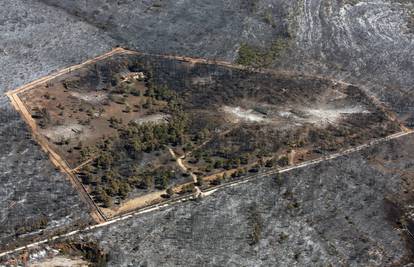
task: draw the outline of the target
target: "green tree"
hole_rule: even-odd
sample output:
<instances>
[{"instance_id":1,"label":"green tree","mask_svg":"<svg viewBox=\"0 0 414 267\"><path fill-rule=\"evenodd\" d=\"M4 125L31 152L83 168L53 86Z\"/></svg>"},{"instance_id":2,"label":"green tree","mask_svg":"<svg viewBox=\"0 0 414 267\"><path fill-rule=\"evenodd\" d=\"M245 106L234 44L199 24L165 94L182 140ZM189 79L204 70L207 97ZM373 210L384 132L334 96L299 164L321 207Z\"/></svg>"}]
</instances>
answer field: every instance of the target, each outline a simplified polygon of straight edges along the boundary
<instances>
[{"instance_id":1,"label":"green tree","mask_svg":"<svg viewBox=\"0 0 414 267\"><path fill-rule=\"evenodd\" d=\"M174 191L172 187L168 187L166 191L166 193L170 196L174 195Z\"/></svg>"},{"instance_id":2,"label":"green tree","mask_svg":"<svg viewBox=\"0 0 414 267\"><path fill-rule=\"evenodd\" d=\"M124 199L126 198L131 190L131 189L130 185L126 182L121 182L119 188L118 192L121 198Z\"/></svg>"},{"instance_id":3,"label":"green tree","mask_svg":"<svg viewBox=\"0 0 414 267\"><path fill-rule=\"evenodd\" d=\"M145 185L147 189L152 189L154 186L154 178L152 176L148 175L146 175L144 181Z\"/></svg>"},{"instance_id":4,"label":"green tree","mask_svg":"<svg viewBox=\"0 0 414 267\"><path fill-rule=\"evenodd\" d=\"M271 159L267 160L265 163L265 167L271 168L272 166L273 168L273 160Z\"/></svg>"},{"instance_id":5,"label":"green tree","mask_svg":"<svg viewBox=\"0 0 414 267\"><path fill-rule=\"evenodd\" d=\"M214 164L214 168L217 169L218 169L222 168L223 164L223 159L218 159Z\"/></svg>"},{"instance_id":6,"label":"green tree","mask_svg":"<svg viewBox=\"0 0 414 267\"><path fill-rule=\"evenodd\" d=\"M197 179L197 185L201 187L205 185L204 177L198 176Z\"/></svg>"},{"instance_id":7,"label":"green tree","mask_svg":"<svg viewBox=\"0 0 414 267\"><path fill-rule=\"evenodd\" d=\"M108 208L112 206L112 198L107 194L105 190L104 190L100 187L98 188L97 189L95 194L96 196L96 200L101 203L102 203L104 207Z\"/></svg>"}]
</instances>

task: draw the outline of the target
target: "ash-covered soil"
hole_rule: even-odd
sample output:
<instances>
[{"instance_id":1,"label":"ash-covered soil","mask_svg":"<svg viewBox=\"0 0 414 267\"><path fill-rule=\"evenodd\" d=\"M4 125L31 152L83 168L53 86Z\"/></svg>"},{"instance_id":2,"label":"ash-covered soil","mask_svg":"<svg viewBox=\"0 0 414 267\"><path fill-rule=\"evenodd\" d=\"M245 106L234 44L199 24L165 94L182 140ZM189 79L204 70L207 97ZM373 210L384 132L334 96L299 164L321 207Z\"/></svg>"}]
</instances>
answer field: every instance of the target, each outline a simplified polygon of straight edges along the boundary
<instances>
[{"instance_id":1,"label":"ash-covered soil","mask_svg":"<svg viewBox=\"0 0 414 267\"><path fill-rule=\"evenodd\" d=\"M298 74L266 71L259 72L233 65L216 65L215 61L200 62L195 59L184 60L176 57L147 55L125 50L123 52L58 77L18 95L34 120L43 139L40 143L48 143L72 168L94 158L79 171L79 178L97 203L111 209L114 203L130 198L131 192L152 192L156 189L165 190L181 181L187 183L193 180L187 175L186 179L172 162L166 147L172 147L183 154L187 165L196 175L206 177L215 184L228 180L227 176L238 177L277 165L281 167L312 159L350 147L366 143L371 139L383 137L401 130L399 124L393 121L357 87L318 77L299 76ZM162 113L171 117L163 124L149 124L139 125L135 122L136 118ZM107 98L101 103L88 101L91 92ZM73 97L85 94L86 98Z\"/></svg>"},{"instance_id":2,"label":"ash-covered soil","mask_svg":"<svg viewBox=\"0 0 414 267\"><path fill-rule=\"evenodd\" d=\"M363 86L371 93L378 96L410 126L414 120L412 87L414 76L414 46L412 9L414 4L408 0L326 0L321 0L195 1L98 1L0 0L0 91L5 92L57 69L77 63L108 50L118 43L146 52L159 53L171 53L237 61L239 48L244 44L267 51L275 40L282 39L289 44L272 59L274 67L292 69L315 74L323 74ZM399 235L398 224L389 224L383 206L385 196L391 195L393 202L389 217L395 221L401 214L399 206L407 207L410 203L400 185L403 180L412 181L412 173L403 171L412 167L413 139L409 137L383 146L375 154L383 159L375 164L359 154L295 173L292 177L305 177L298 180L288 178L286 185L302 203L290 213L286 211L281 192L270 190L270 180L257 185L249 184L218 193L199 203L190 203L170 211L165 211L129 221L98 233L103 247L112 250L111 265L121 265L134 260L152 265L157 263L195 265L201 263L239 265L271 265L278 260L281 265L292 265L297 251L297 265L313 265L311 253L322 262L337 263L341 260L356 265L388 265L403 258L405 247ZM41 166L51 166L45 154L41 160L35 160L27 153L8 158L9 151L23 151L29 147L30 154L43 154L37 146L23 144L22 138L10 142L10 131L17 137L27 132L17 114L11 119L4 119L12 108L4 96L0 99L1 135L2 143L0 153L1 185L8 193L1 196L1 215L11 213L6 196L11 195L22 198L34 189L19 190L16 181L29 183L34 176L40 179L56 179L61 183L66 183L64 192L54 188L50 191L68 197L72 189L63 176L51 169L49 174ZM272 211L262 215L265 227L259 245L249 246L248 208L254 201L261 210ZM19 209L30 211L18 220L40 214L37 193L30 205ZM306 189L313 188L318 180L323 182L318 194ZM20 170L18 178L12 175L16 170L13 164L17 159ZM13 232L14 224L6 225L2 234ZM341 211L337 213L326 208L326 202ZM315 219L317 223L308 231L310 223L305 218ZM305 252L305 247L313 242L313 253ZM51 196L42 194L51 208ZM304 215L296 215L295 210L305 208ZM314 200L306 204L305 192L307 197ZM289 238L279 234L286 230ZM127 231L125 224L136 231ZM280 204L269 209L270 204Z\"/></svg>"},{"instance_id":3,"label":"ash-covered soil","mask_svg":"<svg viewBox=\"0 0 414 267\"><path fill-rule=\"evenodd\" d=\"M114 46L114 41L104 32L78 20L62 11L47 6L36 1L1 1L0 20L0 31L1 35L0 44L0 70L2 74L0 78L1 93L7 91L66 66L75 64L100 54Z\"/></svg>"},{"instance_id":4,"label":"ash-covered soil","mask_svg":"<svg viewBox=\"0 0 414 267\"><path fill-rule=\"evenodd\" d=\"M302 169L276 177L270 177L219 191L197 202L189 202L156 212L123 221L60 243L95 243L108 260L108 266L313 266L317 265L348 266L399 266L409 263L412 259L410 248L412 241L404 229L404 224L410 225L410 211L403 208L413 204L413 184L405 182L414 172L412 143L414 136L406 137L315 166Z\"/></svg>"},{"instance_id":5,"label":"ash-covered soil","mask_svg":"<svg viewBox=\"0 0 414 267\"><path fill-rule=\"evenodd\" d=\"M378 96L412 126L413 119L413 106L414 96L412 92L414 79L414 37L410 23L413 19L412 13L414 6L412 1L399 0L383 1L338 1L304 0L302 4L302 14L298 18L299 29L297 33L297 43L301 50L299 60L305 62L303 71L316 71L351 81L356 81L367 86L367 89ZM344 5L343 2L354 2L354 5Z\"/></svg>"},{"instance_id":6,"label":"ash-covered soil","mask_svg":"<svg viewBox=\"0 0 414 267\"><path fill-rule=\"evenodd\" d=\"M31 137L30 132L18 113L12 108L7 97L3 95L0 98L0 233L0 245L2 249L19 243L24 244L29 239L44 239L47 233L84 223L88 223L90 219L87 206L82 203L80 198L65 176L55 169L46 155ZM65 66L74 64L101 53L112 47L111 38L101 31L75 19L65 13L34 1L21 1L1 1L0 18L0 90L1 94ZM29 232L37 233L29 236ZM39 235L41 228L44 233Z\"/></svg>"},{"instance_id":7,"label":"ash-covered soil","mask_svg":"<svg viewBox=\"0 0 414 267\"><path fill-rule=\"evenodd\" d=\"M2 250L18 244L22 245L33 238L43 238L47 234L79 225L88 224L91 220L88 213L88 208L80 199L77 192L70 184L64 174L57 171L50 162L47 156L32 139L29 131L17 112L8 107L2 107L0 111L0 145L1 149L0 180L0 246Z\"/></svg>"},{"instance_id":8,"label":"ash-covered soil","mask_svg":"<svg viewBox=\"0 0 414 267\"><path fill-rule=\"evenodd\" d=\"M237 51L240 42L245 42L250 39L259 44L268 44L272 42L273 37L287 35L287 22L286 18L295 3L286 0L268 1L246 0L224 1L215 0L206 2L201 0L191 1L161 1L157 0L141 1L128 0L118 1L102 1L98 0L88 1L77 0L68 2L64 1L42 0L39 1L61 9L78 18L107 32L111 37L128 46L137 50L153 53L173 54L232 60L237 57ZM270 21L266 22L266 16L270 16Z\"/></svg>"},{"instance_id":9,"label":"ash-covered soil","mask_svg":"<svg viewBox=\"0 0 414 267\"><path fill-rule=\"evenodd\" d=\"M288 174L283 174L281 179L269 178L217 192L199 202L188 203L157 213L126 221L83 237L95 240L109 252L110 265L125 266L129 265L168 266L184 265L189 266L213 265L218 266L275 266L346 265L362 266L402 264L410 262L411 251L405 240L412 241L397 223L401 218L390 213L390 201L396 205L408 206L412 201L412 183L407 189L404 180L412 176L414 169L413 147L414 137L410 136L371 149L316 166L298 170ZM401 194L410 195L411 199L401 198ZM383 170L380 166L386 166L387 170ZM404 151L402 147L411 147Z\"/></svg>"},{"instance_id":10,"label":"ash-covered soil","mask_svg":"<svg viewBox=\"0 0 414 267\"><path fill-rule=\"evenodd\" d=\"M353 83L363 84L369 92L378 96L403 118L411 126L414 122L412 85L414 81L414 35L413 2L405 0L380 0L376 1L358 0L302 0L298 1L268 0L206 1L134 1L130 0L118 1L64 1L42 0L40 1L60 8L86 22L105 30L109 35L123 44L139 50L154 53L165 53L223 59L233 61L237 60L239 48L245 44L263 52L272 52L272 45L280 40L287 45L281 48L276 46L277 53L270 54L273 67L294 69L309 73L322 74Z\"/></svg>"}]
</instances>

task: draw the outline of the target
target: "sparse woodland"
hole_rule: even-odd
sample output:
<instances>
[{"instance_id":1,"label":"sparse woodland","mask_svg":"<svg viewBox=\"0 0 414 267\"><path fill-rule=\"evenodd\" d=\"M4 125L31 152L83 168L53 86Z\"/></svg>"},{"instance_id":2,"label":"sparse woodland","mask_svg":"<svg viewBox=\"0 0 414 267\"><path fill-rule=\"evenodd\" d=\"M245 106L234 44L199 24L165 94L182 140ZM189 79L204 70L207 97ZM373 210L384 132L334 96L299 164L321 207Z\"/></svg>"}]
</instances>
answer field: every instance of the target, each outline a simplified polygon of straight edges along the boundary
<instances>
[{"instance_id":1,"label":"sparse woodland","mask_svg":"<svg viewBox=\"0 0 414 267\"><path fill-rule=\"evenodd\" d=\"M69 158L78 157L77 164L90 160L79 172L79 177L90 190L96 201L106 207L118 204L127 198L158 190L167 190L166 196L173 194L172 187L192 180L188 170L199 177L197 184L203 187L212 186L269 168L279 168L318 157L363 143L370 139L385 136L399 129L399 125L388 120L384 113L375 107L359 88L352 86L333 85L331 81L317 78L295 78L287 76L277 76L245 69L228 69L208 64L197 64L190 66L184 62L146 56L119 57L107 60L62 81L64 93L73 95L68 99L74 104L66 109L56 93L47 91L42 96L43 103L54 103L55 109L51 111L41 106L33 108L32 115L42 129L62 124L65 119L76 117L78 124L96 132L96 127L101 127L103 132L91 142L77 141L70 138L60 138L53 144ZM338 121L319 122L310 120L310 115L302 108L311 108L315 106L327 106L332 110L358 106L368 110L364 113L341 115ZM97 106L85 100L74 102L73 96L89 97L93 93L107 96ZM168 149L173 149L178 156L182 156L188 171L182 171ZM237 108L237 113L243 108L246 115L230 114L223 110L224 106ZM261 119L255 123L242 117L252 115ZM285 113L291 114L286 118L279 115ZM83 130L79 130L78 136L82 136ZM55 86L52 82L47 88Z\"/></svg>"}]
</instances>

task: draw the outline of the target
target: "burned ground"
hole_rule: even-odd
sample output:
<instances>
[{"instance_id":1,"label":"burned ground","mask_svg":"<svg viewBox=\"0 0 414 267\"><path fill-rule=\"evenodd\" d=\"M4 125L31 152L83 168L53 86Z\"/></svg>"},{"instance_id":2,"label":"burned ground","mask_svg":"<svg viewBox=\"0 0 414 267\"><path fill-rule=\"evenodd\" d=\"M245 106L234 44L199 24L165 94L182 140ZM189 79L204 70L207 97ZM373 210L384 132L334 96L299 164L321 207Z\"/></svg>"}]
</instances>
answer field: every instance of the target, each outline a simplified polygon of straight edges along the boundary
<instances>
[{"instance_id":1,"label":"burned ground","mask_svg":"<svg viewBox=\"0 0 414 267\"><path fill-rule=\"evenodd\" d=\"M0 139L2 151L1 162L2 160L0 178L2 185L0 192L1 202L0 223L0 237L1 249L11 248L16 245L23 244L29 240L38 239L44 236L88 224L92 221L88 213L88 207L81 201L76 190L68 183L64 174L57 172L46 155L31 138L31 134L17 112L8 108L0 108L0 119L2 127L0 131ZM21 166L31 166L26 168Z\"/></svg>"},{"instance_id":2,"label":"burned ground","mask_svg":"<svg viewBox=\"0 0 414 267\"><path fill-rule=\"evenodd\" d=\"M105 24L105 31L120 43L135 49L152 53L173 54L237 61L242 56L247 56L247 63L257 61L271 62L272 68L291 69L304 73L312 73L331 77L351 83L359 84L386 103L403 119L412 124L413 114L412 103L414 99L411 91L414 77L414 46L412 29L413 2L404 0L355 1L333 0L302 0L298 1L280 0L262 0L256 1L237 0L230 3L221 1L185 1L178 3L171 1L142 1L121 1L115 2L95 0L87 3L79 0L69 2L46 0L40 1L65 11L92 25L99 27ZM140 36L146 36L144 41Z\"/></svg>"},{"instance_id":3,"label":"burned ground","mask_svg":"<svg viewBox=\"0 0 414 267\"><path fill-rule=\"evenodd\" d=\"M283 174L278 177L274 176L217 192L201 201L186 203L144 216L138 217L67 240L68 243L96 243L103 252L108 254L108 265L124 266L131 265L170 266L184 265L189 266L212 265L216 266L235 265L267 266L272 265L293 265L306 266L318 264L327 265L354 265L358 266L375 265L404 265L412 260L411 238L404 228L411 224L410 220L411 212L399 211L400 215L390 214L389 199L398 199L394 206L409 207L412 203L412 185L407 187L404 181L413 171L412 149L406 150L401 149L413 143L412 135L315 166ZM399 217L402 223L394 222ZM388 166L386 171L381 166Z\"/></svg>"},{"instance_id":4,"label":"burned ground","mask_svg":"<svg viewBox=\"0 0 414 267\"><path fill-rule=\"evenodd\" d=\"M114 55L75 69L34 87L15 94L22 102L36 125L33 131L39 134L39 143L48 143L73 170L97 203L111 209L114 203L121 207L126 200L159 190L167 190L168 197L181 191L176 186L197 180L198 185L208 186L228 180L229 176L236 178L264 168L281 167L316 158L398 132L402 129L389 113L377 106L357 87L325 79L270 71L255 71L238 66L177 57L147 55L125 50L121 50ZM177 153L185 165L175 164Z\"/></svg>"},{"instance_id":5,"label":"burned ground","mask_svg":"<svg viewBox=\"0 0 414 267\"><path fill-rule=\"evenodd\" d=\"M0 52L0 90L2 95L0 99L0 143L0 170L1 188L0 192L1 220L0 241L2 249L29 242L46 236L55 232L74 227L79 221L90 222L88 207L83 204L76 191L62 173L54 168L45 152L40 148L32 138L29 130L19 115L13 108L4 93L10 90L65 66L70 65L101 53L112 47L111 39L103 33L86 24L69 17L64 13L34 2L22 1L2 1L1 5L0 16L1 47ZM17 230L21 231L18 239Z\"/></svg>"},{"instance_id":6,"label":"burned ground","mask_svg":"<svg viewBox=\"0 0 414 267\"><path fill-rule=\"evenodd\" d=\"M288 37L288 47L280 52L274 67L294 69L300 72L331 76L337 79L360 85L368 92L376 95L405 121L408 126L413 126L413 36L410 32L412 1L406 0L351 1L335 0L323 1L319 0L209 1L153 1L55 1L15 0L1 1L0 20L1 43L0 56L0 90L4 92L43 76L50 72L79 62L108 50L116 44L126 44L143 52L176 54L237 61L240 47L251 48L266 55L275 39ZM134 248L144 248L139 253L138 261L156 266L164 254L171 257L163 265L173 265L177 262L190 266L197 255L204 254L206 263L211 265L223 262L248 264L252 258L253 264L266 264L265 260L255 260L248 250L239 250L241 235L251 242L252 229L245 230L237 216L254 205L246 206L242 203L255 201L262 190L255 190L253 186L243 186L242 190L230 190L231 195L243 194L241 198L215 198L216 203L205 218L210 225L219 224L199 239L185 239L186 244L180 236L192 236L190 229L194 223L183 224L189 212L194 212L194 205L160 222L165 213L132 220L127 225L137 225L136 231L127 232L123 223L112 238L119 238L119 246L110 247L113 251L111 265L123 265L124 260L133 262ZM29 146L31 152L42 155L41 160L36 160L22 153L15 157L8 157L8 149L1 149L2 187L8 194L13 193L20 199L26 194L16 186L17 181L33 184L38 179L46 179L42 169L31 167L50 165L49 160L37 145ZM412 164L413 159L408 156L414 141L406 139L401 145L393 145L379 151L396 158L394 168L404 168L404 164ZM291 265L291 258L298 245L295 239L286 238L282 233L281 239L286 241L281 253L271 244L260 248L261 253L277 253L279 265ZM392 226L407 203L394 204L403 195L397 192L394 197L390 215L382 217L375 223L365 221L367 227L383 232L384 219L392 218ZM360 244L359 235L343 236L340 228L327 224L323 227L337 233L329 242L327 247L334 247L338 240L351 239L352 245L342 247L340 251L346 254L354 250L354 244ZM362 188L358 183L352 190L353 203L359 203L366 198L381 196L382 192L372 183ZM354 171L363 175L362 181L373 176L376 172L365 172L368 163L358 157L355 162L351 159ZM404 248L402 242L384 242L382 251L392 251L397 255ZM2 146L17 150L21 142L10 142L8 136L13 130L2 132ZM353 253L348 262L352 265L367 265L365 260L357 261L365 252ZM12 166L17 159L21 168L28 171L21 172L19 177L12 175L7 166ZM54 170L51 176L58 177L59 182L66 183L63 196L72 190L64 177ZM330 171L326 184L345 170L339 166L333 165L336 169ZM25 216L36 216L38 193ZM12 108L4 97L0 103L7 111L1 111L0 116L6 116ZM389 182L399 178L386 171L392 165L388 163L383 170ZM160 248L159 244L167 238L176 250ZM192 249L193 245L199 250L186 254L194 257L173 257L178 254ZM255 225L251 215L245 213L246 225ZM327 254L326 258L315 262L335 262L335 257ZM368 265L390 265L384 258ZM316 202L309 216L318 211L323 203ZM345 188L336 189L333 184L326 191L345 192ZM2 214L14 211L9 205L2 207ZM276 225L282 219L273 214L272 223ZM376 210L361 209L361 217ZM227 225L231 235L223 235L222 229ZM290 220L283 225L290 229L295 228ZM14 224L7 224L5 231L13 231ZM399 187L394 183L387 186L388 190ZM50 194L40 194L50 203ZM108 248L112 241L109 237L104 243ZM309 265L301 259L296 265ZM297 216L297 224L305 223ZM388 240L387 233L379 241ZM215 207L226 212L215 212ZM409 181L413 178L406 175L405 180ZM20 133L21 128L11 127ZM23 125L16 113L16 120ZM145 236L148 231L152 231L152 235ZM102 231L102 240L107 232ZM224 244L216 250L217 244ZM172 234L162 234L164 230ZM13 221L22 220L20 216ZM252 49L243 49L249 53ZM396 236L397 231L391 233Z\"/></svg>"}]
</instances>

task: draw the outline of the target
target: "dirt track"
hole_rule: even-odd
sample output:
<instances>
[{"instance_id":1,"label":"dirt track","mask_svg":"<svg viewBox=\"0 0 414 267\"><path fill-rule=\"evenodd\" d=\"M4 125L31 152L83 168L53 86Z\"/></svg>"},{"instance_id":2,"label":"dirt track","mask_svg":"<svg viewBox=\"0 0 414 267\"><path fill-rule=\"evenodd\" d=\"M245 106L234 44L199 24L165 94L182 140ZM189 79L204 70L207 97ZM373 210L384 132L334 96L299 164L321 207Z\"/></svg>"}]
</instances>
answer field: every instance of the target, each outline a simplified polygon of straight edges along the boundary
<instances>
[{"instance_id":1,"label":"dirt track","mask_svg":"<svg viewBox=\"0 0 414 267\"><path fill-rule=\"evenodd\" d=\"M206 197L211 195L218 190L239 185L251 181L269 176L278 173L282 173L320 163L324 161L328 161L351 153L365 149L369 147L414 133L414 131L404 131L386 137L373 140L366 144L355 147L347 150L314 160L302 163L295 166L292 166L281 169L272 170L248 177L242 180L231 182L217 186L201 192L201 197ZM122 215L105 222L100 223L96 225L90 226L83 229L76 230L36 242L11 250L0 253L0 257L1 257L46 243L55 240L72 236L84 232L90 231L94 229L103 227L144 214L174 205L197 198L196 193L194 193L189 195L168 200L162 203L152 205L137 211Z\"/></svg>"},{"instance_id":2,"label":"dirt track","mask_svg":"<svg viewBox=\"0 0 414 267\"><path fill-rule=\"evenodd\" d=\"M193 172L189 171L187 167L184 165L182 160L185 158L185 155L178 157L172 149L168 147L169 152L174 159L175 159L178 165L185 173L189 173L195 183L197 182L197 177Z\"/></svg>"},{"instance_id":3,"label":"dirt track","mask_svg":"<svg viewBox=\"0 0 414 267\"><path fill-rule=\"evenodd\" d=\"M86 65L92 64L98 61L119 53L123 53L126 51L121 48L116 48L111 51L103 55L102 55L78 65L69 67L20 87L13 91L6 93L15 109L20 113L24 120L29 126L32 133L33 137L48 155L52 163L59 169L66 173L69 180L79 193L82 199L90 208L92 218L98 223L106 222L106 217L95 203L88 193L86 189L77 178L74 173L74 172L68 165L49 145L47 141L38 131L36 123L22 101L21 100L18 95L23 92L31 89L40 84L43 84L59 76L80 68Z\"/></svg>"},{"instance_id":4,"label":"dirt track","mask_svg":"<svg viewBox=\"0 0 414 267\"><path fill-rule=\"evenodd\" d=\"M98 223L104 222L106 219L103 214L93 201L87 192L85 187L81 184L73 172L66 163L49 145L47 141L42 135L38 133L37 129L37 125L24 105L20 99L16 94L8 94L12 102L13 106L19 111L23 118L27 123L30 127L33 137L41 147L48 155L51 161L57 168L66 173L69 180L79 193L83 201L90 207L91 211L91 215L94 220Z\"/></svg>"},{"instance_id":5,"label":"dirt track","mask_svg":"<svg viewBox=\"0 0 414 267\"><path fill-rule=\"evenodd\" d=\"M134 216L165 207L196 197L196 192L190 195L169 200L159 204L152 205L145 207L140 210L112 219L108 221L105 215L94 202L83 185L77 178L74 173L77 169L72 170L60 156L56 152L52 150L43 136L38 133L36 124L25 106L18 96L19 93L29 90L40 84L45 83L59 76L106 58L118 54L142 54L138 52L130 51L121 48L117 48L109 52L94 59L89 60L81 64L67 68L45 77L18 88L16 90L6 93L13 105L30 127L34 138L48 155L53 164L58 168L66 173L70 181L80 194L83 201L88 204L91 210L91 215L98 224L94 226L86 228L88 230L114 223L120 220L124 220ZM219 189L233 186L280 172L287 172L294 169L301 168L335 158L366 148L370 146L406 135L413 132L405 128L405 132L398 133L384 138L373 140L366 144L324 157L297 165L278 170L276 169L250 176L242 180L226 183L207 190L201 193L202 196L207 196ZM228 67L234 68L247 69L246 67L232 64L225 62L220 62L182 57L174 56L159 56L190 62L194 64L198 63L205 64L217 64ZM281 75L295 76L291 72L282 73L278 71L266 70L262 70L259 72L274 73ZM66 234L53 237L52 240L62 237L73 235L83 230L77 230ZM23 249L23 247L0 254L0 257ZM32 244L33 246L37 244L45 243L49 240L44 240ZM177 163L182 167L184 166L177 159ZM375 105L379 105L379 101L375 101Z\"/></svg>"},{"instance_id":6,"label":"dirt track","mask_svg":"<svg viewBox=\"0 0 414 267\"><path fill-rule=\"evenodd\" d=\"M47 140L38 132L36 123L19 97L19 94L23 92L31 89L38 85L43 84L61 75L66 74L90 64L93 64L99 61L115 55L127 54L134 55L150 55L148 54L128 50L118 47L109 52L80 64L66 68L27 84L12 91L7 93L13 105L21 114L23 118L30 127L33 135L35 139L49 156L53 164L58 168L68 174L69 179L79 192L84 202L86 202L92 211L92 216L97 223L105 221L106 217L99 207L96 205L84 186L77 178L75 174L83 164L73 169L70 168L64 159L49 146ZM188 62L192 64L215 64L236 69L250 69L250 68L242 65L232 64L228 62L209 60L198 58L192 58L179 56L161 55L154 55L152 56L178 60ZM299 74L288 71L279 71L267 69L254 70L263 73L269 73L291 77L298 76ZM187 172L189 172L182 161L183 157L179 158L170 149L170 153L175 157L180 168ZM374 103L386 111L379 101L374 101ZM190 172L194 182L197 182L197 176ZM321 79L324 77L314 76L308 76L313 78ZM338 81L340 84L349 85L349 84ZM309 77L305 75L301 74L300 77ZM396 118L392 117L393 121ZM203 142L200 147L204 145ZM385 113L390 116L389 113Z\"/></svg>"}]
</instances>

